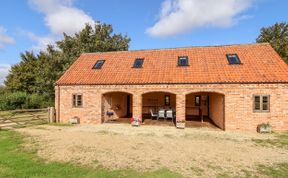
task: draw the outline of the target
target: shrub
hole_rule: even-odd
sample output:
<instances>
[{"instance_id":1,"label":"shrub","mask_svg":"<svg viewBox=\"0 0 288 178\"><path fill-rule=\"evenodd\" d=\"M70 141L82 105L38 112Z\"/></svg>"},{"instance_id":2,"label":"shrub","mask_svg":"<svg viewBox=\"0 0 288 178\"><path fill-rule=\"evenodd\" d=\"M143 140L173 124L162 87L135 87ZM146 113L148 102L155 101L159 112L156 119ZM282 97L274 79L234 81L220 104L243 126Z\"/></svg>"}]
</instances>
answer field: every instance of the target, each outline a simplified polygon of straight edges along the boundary
<instances>
[{"instance_id":1,"label":"shrub","mask_svg":"<svg viewBox=\"0 0 288 178\"><path fill-rule=\"evenodd\" d=\"M26 101L27 95L26 93L22 92L17 92L13 93L6 93L1 95L0 100L0 109L3 110L7 110L22 109Z\"/></svg>"},{"instance_id":2,"label":"shrub","mask_svg":"<svg viewBox=\"0 0 288 178\"><path fill-rule=\"evenodd\" d=\"M44 100L42 96L40 96L37 94L30 94L32 95L28 95L25 102L24 108L27 109L36 109L41 107L41 104L43 101Z\"/></svg>"},{"instance_id":3,"label":"shrub","mask_svg":"<svg viewBox=\"0 0 288 178\"><path fill-rule=\"evenodd\" d=\"M30 94L30 95L23 92L16 92L12 93L5 93L1 95L0 96L0 110L6 110L25 109L33 109L44 108L55 105L53 103L53 99L49 98L48 96L35 94Z\"/></svg>"}]
</instances>

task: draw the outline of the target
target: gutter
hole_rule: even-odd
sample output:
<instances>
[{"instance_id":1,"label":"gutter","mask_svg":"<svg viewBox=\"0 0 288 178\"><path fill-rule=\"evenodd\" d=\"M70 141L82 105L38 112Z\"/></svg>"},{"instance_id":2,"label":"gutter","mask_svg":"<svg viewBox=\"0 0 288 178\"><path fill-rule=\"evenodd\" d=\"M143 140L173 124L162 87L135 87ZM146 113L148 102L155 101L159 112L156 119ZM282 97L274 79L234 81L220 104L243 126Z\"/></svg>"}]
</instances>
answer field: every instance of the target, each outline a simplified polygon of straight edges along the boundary
<instances>
[{"instance_id":1,"label":"gutter","mask_svg":"<svg viewBox=\"0 0 288 178\"><path fill-rule=\"evenodd\" d=\"M270 82L207 82L187 83L179 82L181 83L94 83L96 84L90 83L61 83L56 85L59 86L82 86L86 85L90 86L105 85L121 85L125 86L130 85L194 85L217 84L227 84L231 85L236 84L288 84L288 81L272 81Z\"/></svg>"}]
</instances>

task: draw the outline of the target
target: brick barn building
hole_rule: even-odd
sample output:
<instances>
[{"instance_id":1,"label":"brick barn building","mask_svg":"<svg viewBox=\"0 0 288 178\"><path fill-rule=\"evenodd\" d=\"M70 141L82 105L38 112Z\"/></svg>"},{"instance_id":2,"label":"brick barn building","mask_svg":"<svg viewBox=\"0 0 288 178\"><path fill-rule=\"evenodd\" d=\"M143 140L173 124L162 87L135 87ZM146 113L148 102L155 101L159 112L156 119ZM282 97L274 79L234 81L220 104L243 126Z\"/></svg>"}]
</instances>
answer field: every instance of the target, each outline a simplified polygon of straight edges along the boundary
<instances>
[{"instance_id":1,"label":"brick barn building","mask_svg":"<svg viewBox=\"0 0 288 178\"><path fill-rule=\"evenodd\" d=\"M256 44L215 46L144 50L90 53L82 54L56 83L55 90L55 99L56 117L59 122L68 122L70 118L78 117L81 123L91 123L100 124L110 119L116 120L121 119L129 122L129 118L150 118L153 113L158 113L160 109L171 109L175 115L175 120L187 121L191 118L207 118L218 127L224 130L246 130L255 131L258 124L269 122L275 130L281 131L288 130L288 66L268 43Z\"/></svg>"}]
</instances>

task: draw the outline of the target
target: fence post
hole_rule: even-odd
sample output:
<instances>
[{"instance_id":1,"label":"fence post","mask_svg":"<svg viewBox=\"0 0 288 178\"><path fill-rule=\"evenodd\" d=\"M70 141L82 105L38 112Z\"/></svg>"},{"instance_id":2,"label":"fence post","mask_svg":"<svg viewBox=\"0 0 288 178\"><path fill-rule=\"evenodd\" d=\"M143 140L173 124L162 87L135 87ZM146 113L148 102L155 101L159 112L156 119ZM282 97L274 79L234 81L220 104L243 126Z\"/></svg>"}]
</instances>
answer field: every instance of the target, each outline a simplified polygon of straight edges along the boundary
<instances>
[{"instance_id":1,"label":"fence post","mask_svg":"<svg viewBox=\"0 0 288 178\"><path fill-rule=\"evenodd\" d=\"M49 123L55 122L55 108L53 107L49 107L48 110L48 119Z\"/></svg>"}]
</instances>

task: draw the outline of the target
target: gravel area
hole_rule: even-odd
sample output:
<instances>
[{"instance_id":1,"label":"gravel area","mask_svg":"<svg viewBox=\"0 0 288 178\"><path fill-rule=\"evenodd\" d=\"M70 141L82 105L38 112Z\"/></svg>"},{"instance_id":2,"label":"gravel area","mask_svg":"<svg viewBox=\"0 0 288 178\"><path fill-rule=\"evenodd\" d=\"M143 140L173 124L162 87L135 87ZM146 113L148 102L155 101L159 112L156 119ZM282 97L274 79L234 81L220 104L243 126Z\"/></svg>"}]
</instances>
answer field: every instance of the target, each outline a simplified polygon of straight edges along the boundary
<instances>
[{"instance_id":1,"label":"gravel area","mask_svg":"<svg viewBox=\"0 0 288 178\"><path fill-rule=\"evenodd\" d=\"M264 135L255 133L225 132L217 129L199 128L187 128L182 130L171 127L150 126L132 127L127 124L103 124L101 125L54 126L46 125L21 129L17 130L26 136L26 146L30 148L37 148L39 156L50 161L56 161L69 162L93 167L102 166L112 169L117 169L130 168L142 171L159 169L164 167L188 177L201 177L216 176L220 173L227 172L232 175L239 176L244 175L243 170L255 171L255 166L261 164L267 165L271 164L284 162L288 160L288 150L277 148L258 146L251 139L262 139L273 138L273 135Z\"/></svg>"}]
</instances>

